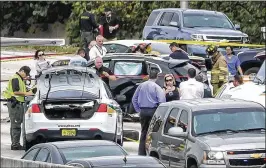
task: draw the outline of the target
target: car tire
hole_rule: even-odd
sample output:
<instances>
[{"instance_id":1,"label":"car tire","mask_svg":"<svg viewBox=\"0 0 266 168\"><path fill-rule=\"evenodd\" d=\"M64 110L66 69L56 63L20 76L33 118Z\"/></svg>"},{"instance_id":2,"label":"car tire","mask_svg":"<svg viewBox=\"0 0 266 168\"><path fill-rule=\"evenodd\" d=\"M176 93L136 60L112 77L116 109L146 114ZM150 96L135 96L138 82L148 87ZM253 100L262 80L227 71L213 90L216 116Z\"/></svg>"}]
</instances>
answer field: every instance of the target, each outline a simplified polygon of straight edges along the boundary
<instances>
[{"instance_id":1,"label":"car tire","mask_svg":"<svg viewBox=\"0 0 266 168\"><path fill-rule=\"evenodd\" d=\"M192 165L188 168L199 168L195 165Z\"/></svg>"},{"instance_id":2,"label":"car tire","mask_svg":"<svg viewBox=\"0 0 266 168\"><path fill-rule=\"evenodd\" d=\"M255 73L253 74L257 74L258 70L259 72L259 67L253 67L251 68L250 68L244 72L244 75L249 75Z\"/></svg>"}]
</instances>

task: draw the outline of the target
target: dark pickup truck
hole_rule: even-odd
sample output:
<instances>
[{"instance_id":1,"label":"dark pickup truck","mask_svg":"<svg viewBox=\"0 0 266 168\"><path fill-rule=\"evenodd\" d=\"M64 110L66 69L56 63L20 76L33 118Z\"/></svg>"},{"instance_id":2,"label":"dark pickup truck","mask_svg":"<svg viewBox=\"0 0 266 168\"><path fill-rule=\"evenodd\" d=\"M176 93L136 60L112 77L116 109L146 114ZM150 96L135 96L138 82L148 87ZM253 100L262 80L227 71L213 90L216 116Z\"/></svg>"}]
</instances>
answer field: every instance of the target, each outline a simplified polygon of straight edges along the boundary
<instances>
[{"instance_id":1,"label":"dark pickup truck","mask_svg":"<svg viewBox=\"0 0 266 168\"><path fill-rule=\"evenodd\" d=\"M218 41L225 40L229 42L240 43L245 43L249 42L248 35L240 31L240 25L234 25L228 17L224 13L213 11L204 10L171 8L167 8L165 9L157 9L152 11L149 17L143 30L143 39L150 40L184 40L207 41ZM201 56L206 57L206 46L196 45L187 45L187 51L190 55Z\"/></svg>"}]
</instances>

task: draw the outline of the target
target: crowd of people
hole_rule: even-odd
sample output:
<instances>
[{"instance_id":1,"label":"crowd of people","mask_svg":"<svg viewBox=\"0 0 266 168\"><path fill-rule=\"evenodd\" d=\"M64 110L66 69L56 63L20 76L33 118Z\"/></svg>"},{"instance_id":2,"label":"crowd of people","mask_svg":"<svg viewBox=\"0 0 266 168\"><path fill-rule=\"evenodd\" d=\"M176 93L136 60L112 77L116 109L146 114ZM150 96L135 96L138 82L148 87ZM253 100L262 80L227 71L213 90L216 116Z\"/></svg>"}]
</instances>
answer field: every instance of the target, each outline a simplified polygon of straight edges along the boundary
<instances>
[{"instance_id":1,"label":"crowd of people","mask_svg":"<svg viewBox=\"0 0 266 168\"><path fill-rule=\"evenodd\" d=\"M145 148L145 139L151 119L157 107L162 103L176 100L189 99L199 99L207 97L211 97L216 94L221 86L227 82L228 82L228 76L232 75L234 78L229 89L243 84L242 73L239 59L235 55L232 47L226 47L226 56L223 56L216 46L212 45L207 47L206 52L212 61L211 80L211 84L213 87L213 95L208 85L204 83L202 77L196 73L196 69L190 68L187 73L188 80L180 83L179 87L177 87L175 77L171 74L166 74L164 78L164 84L161 88L156 82L159 73L155 70L151 70L148 80L140 84L137 88L132 98L132 103L136 112L138 112L140 116L141 130L141 136L139 148L139 155L146 155ZM102 58L106 55L107 51L103 44L104 40L116 40L116 33L120 26L118 17L113 14L110 9L105 9L105 15L101 17L100 24L96 23L95 16L91 13L89 8L87 6L87 11L81 15L80 21L82 44L85 48L81 48L77 51L77 55L70 59L69 64L71 66L86 66L89 61L94 61L96 73L108 85L110 80L116 80L116 77L112 71L108 68L103 66L103 62ZM21 125L24 112L23 105L25 96L33 95L35 93L26 90L26 86L24 81L30 74L31 69L27 66L24 66L9 80L7 88L4 93L4 97L9 100L7 104L11 123L11 150L22 150L20 143ZM37 77L40 76L43 71L52 67L49 61L45 60L45 53L41 50L36 50L34 57L36 61L35 65L37 73ZM173 42L169 47L173 53L168 56L174 59L189 59L187 53L177 43ZM132 51L146 54L145 53L145 44L141 44ZM102 32L94 38L94 29L98 29Z\"/></svg>"}]
</instances>

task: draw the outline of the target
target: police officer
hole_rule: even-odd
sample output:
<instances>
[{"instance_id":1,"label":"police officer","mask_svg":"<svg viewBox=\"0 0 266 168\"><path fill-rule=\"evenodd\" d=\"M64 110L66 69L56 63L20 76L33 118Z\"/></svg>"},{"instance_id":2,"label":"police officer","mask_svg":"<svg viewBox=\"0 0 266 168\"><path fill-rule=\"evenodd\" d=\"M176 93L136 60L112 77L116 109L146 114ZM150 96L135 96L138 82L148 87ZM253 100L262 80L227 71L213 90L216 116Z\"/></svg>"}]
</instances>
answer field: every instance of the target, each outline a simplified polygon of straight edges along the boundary
<instances>
[{"instance_id":1,"label":"police officer","mask_svg":"<svg viewBox=\"0 0 266 168\"><path fill-rule=\"evenodd\" d=\"M211 45L207 47L206 51L209 56L211 56L212 63L211 78L211 83L213 87L213 95L215 95L217 91L218 91L221 86L227 82L228 72L227 62L225 57L224 57L220 51L218 51L218 47L213 45Z\"/></svg>"},{"instance_id":2,"label":"police officer","mask_svg":"<svg viewBox=\"0 0 266 168\"><path fill-rule=\"evenodd\" d=\"M89 12L91 9L91 8L88 4L86 7L86 11L81 15L80 20L80 28L81 34L82 46L83 48L87 48L88 44L93 40L94 40L94 36L93 33L96 28L99 28L99 26L96 22L95 17L95 15Z\"/></svg>"},{"instance_id":3,"label":"police officer","mask_svg":"<svg viewBox=\"0 0 266 168\"><path fill-rule=\"evenodd\" d=\"M32 91L28 92L27 92L25 83L23 80L30 75L31 70L28 66L24 66L20 68L20 69L9 81L6 89L3 94L3 95L8 101L7 105L11 124L10 132L12 144L11 145L11 150L23 150L23 148L20 144L21 128L21 123L23 122L24 110L23 104L24 102L24 97L27 96L33 95Z\"/></svg>"}]
</instances>

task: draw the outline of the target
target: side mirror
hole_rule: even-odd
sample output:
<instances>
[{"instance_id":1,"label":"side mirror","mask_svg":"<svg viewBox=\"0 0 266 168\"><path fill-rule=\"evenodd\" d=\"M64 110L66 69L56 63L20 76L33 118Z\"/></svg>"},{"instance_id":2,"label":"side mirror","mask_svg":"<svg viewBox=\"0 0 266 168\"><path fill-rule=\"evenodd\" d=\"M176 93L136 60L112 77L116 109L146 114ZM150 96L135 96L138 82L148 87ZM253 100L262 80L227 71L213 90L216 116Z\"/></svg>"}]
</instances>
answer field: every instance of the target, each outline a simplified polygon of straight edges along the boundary
<instances>
[{"instance_id":1,"label":"side mirror","mask_svg":"<svg viewBox=\"0 0 266 168\"><path fill-rule=\"evenodd\" d=\"M188 140L194 143L196 142L195 138L193 137L189 134L187 133L189 132L183 132L183 129L180 127L173 127L168 130L168 135L171 136L179 138L189 139Z\"/></svg>"},{"instance_id":2,"label":"side mirror","mask_svg":"<svg viewBox=\"0 0 266 168\"><path fill-rule=\"evenodd\" d=\"M236 30L240 30L240 25L238 24L236 24L235 27Z\"/></svg>"},{"instance_id":3,"label":"side mirror","mask_svg":"<svg viewBox=\"0 0 266 168\"><path fill-rule=\"evenodd\" d=\"M186 138L188 137L188 133L187 132L183 132L183 129L180 127L173 127L168 130L168 135L175 137L179 137Z\"/></svg>"},{"instance_id":4,"label":"side mirror","mask_svg":"<svg viewBox=\"0 0 266 168\"><path fill-rule=\"evenodd\" d=\"M178 27L179 27L178 22L175 22L173 21L169 23L169 26Z\"/></svg>"},{"instance_id":5,"label":"side mirror","mask_svg":"<svg viewBox=\"0 0 266 168\"><path fill-rule=\"evenodd\" d=\"M126 101L126 96L124 95L117 95L115 98L116 101L118 102L122 102Z\"/></svg>"}]
</instances>

